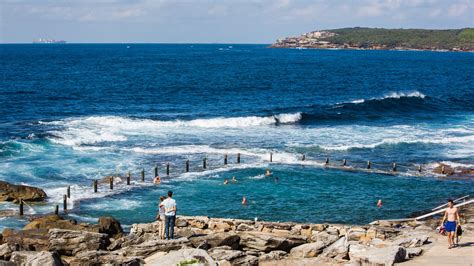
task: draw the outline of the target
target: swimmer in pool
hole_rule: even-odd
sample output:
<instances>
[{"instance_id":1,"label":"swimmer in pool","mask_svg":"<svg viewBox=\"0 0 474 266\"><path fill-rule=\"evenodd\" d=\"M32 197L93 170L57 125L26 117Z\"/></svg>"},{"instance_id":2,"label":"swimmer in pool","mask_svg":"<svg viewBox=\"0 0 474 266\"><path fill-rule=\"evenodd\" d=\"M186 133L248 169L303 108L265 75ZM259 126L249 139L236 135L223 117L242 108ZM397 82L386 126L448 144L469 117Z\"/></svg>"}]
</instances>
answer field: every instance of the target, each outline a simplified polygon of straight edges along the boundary
<instances>
[{"instance_id":1,"label":"swimmer in pool","mask_svg":"<svg viewBox=\"0 0 474 266\"><path fill-rule=\"evenodd\" d=\"M272 172L271 174L270 169L266 169L265 176L267 176L267 177L272 175Z\"/></svg>"},{"instance_id":2,"label":"swimmer in pool","mask_svg":"<svg viewBox=\"0 0 474 266\"><path fill-rule=\"evenodd\" d=\"M237 182L237 180L235 176L232 177L232 182L235 182L233 183Z\"/></svg>"},{"instance_id":3,"label":"swimmer in pool","mask_svg":"<svg viewBox=\"0 0 474 266\"><path fill-rule=\"evenodd\" d=\"M229 182L230 181L226 178L224 181L224 185L227 185Z\"/></svg>"},{"instance_id":4,"label":"swimmer in pool","mask_svg":"<svg viewBox=\"0 0 474 266\"><path fill-rule=\"evenodd\" d=\"M161 179L159 175L158 175L153 179L153 183L158 185L159 184L161 183Z\"/></svg>"}]
</instances>

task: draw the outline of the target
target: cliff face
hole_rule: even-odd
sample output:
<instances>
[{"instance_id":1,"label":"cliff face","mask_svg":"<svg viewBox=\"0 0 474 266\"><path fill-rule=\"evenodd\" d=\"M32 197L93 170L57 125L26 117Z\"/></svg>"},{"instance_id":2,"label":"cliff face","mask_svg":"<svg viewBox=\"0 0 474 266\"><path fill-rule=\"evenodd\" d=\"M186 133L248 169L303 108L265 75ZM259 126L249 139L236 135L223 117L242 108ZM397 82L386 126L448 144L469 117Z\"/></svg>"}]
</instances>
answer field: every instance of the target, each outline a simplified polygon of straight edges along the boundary
<instances>
[{"instance_id":1,"label":"cliff face","mask_svg":"<svg viewBox=\"0 0 474 266\"><path fill-rule=\"evenodd\" d=\"M341 49L361 49L384 50L425 50L458 51L474 51L474 29L468 28L464 29L442 30L404 29L357 28L348 28L328 30L313 31L296 37L290 37L279 39L269 47L278 48L300 48Z\"/></svg>"}]
</instances>

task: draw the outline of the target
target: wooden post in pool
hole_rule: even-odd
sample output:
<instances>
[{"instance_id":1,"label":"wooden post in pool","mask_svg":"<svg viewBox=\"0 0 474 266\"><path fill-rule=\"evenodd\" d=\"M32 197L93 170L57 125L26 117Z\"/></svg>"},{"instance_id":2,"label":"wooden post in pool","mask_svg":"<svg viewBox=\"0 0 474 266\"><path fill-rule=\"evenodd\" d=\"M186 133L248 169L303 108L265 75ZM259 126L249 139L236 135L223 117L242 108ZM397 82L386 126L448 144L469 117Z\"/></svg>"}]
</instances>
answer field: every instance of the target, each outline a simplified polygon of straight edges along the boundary
<instances>
[{"instance_id":1,"label":"wooden post in pool","mask_svg":"<svg viewBox=\"0 0 474 266\"><path fill-rule=\"evenodd\" d=\"M367 169L371 169L371 162L369 161L367 161Z\"/></svg>"},{"instance_id":2,"label":"wooden post in pool","mask_svg":"<svg viewBox=\"0 0 474 266\"><path fill-rule=\"evenodd\" d=\"M66 213L67 209L67 195L63 195L63 209Z\"/></svg>"},{"instance_id":3,"label":"wooden post in pool","mask_svg":"<svg viewBox=\"0 0 474 266\"><path fill-rule=\"evenodd\" d=\"M418 167L418 172L421 173L422 172L422 168L421 163Z\"/></svg>"},{"instance_id":4,"label":"wooden post in pool","mask_svg":"<svg viewBox=\"0 0 474 266\"><path fill-rule=\"evenodd\" d=\"M392 166L392 171L395 172L397 171L397 164L394 162Z\"/></svg>"},{"instance_id":5,"label":"wooden post in pool","mask_svg":"<svg viewBox=\"0 0 474 266\"><path fill-rule=\"evenodd\" d=\"M186 163L186 172L189 172L189 160L187 160Z\"/></svg>"},{"instance_id":6,"label":"wooden post in pool","mask_svg":"<svg viewBox=\"0 0 474 266\"><path fill-rule=\"evenodd\" d=\"M270 162L274 161L273 160L273 153L270 153Z\"/></svg>"},{"instance_id":7,"label":"wooden post in pool","mask_svg":"<svg viewBox=\"0 0 474 266\"><path fill-rule=\"evenodd\" d=\"M19 208L19 215L22 216L24 215L24 203L22 199L20 199Z\"/></svg>"},{"instance_id":8,"label":"wooden post in pool","mask_svg":"<svg viewBox=\"0 0 474 266\"><path fill-rule=\"evenodd\" d=\"M329 163L329 157L326 157L325 164L326 165L330 164Z\"/></svg>"},{"instance_id":9,"label":"wooden post in pool","mask_svg":"<svg viewBox=\"0 0 474 266\"><path fill-rule=\"evenodd\" d=\"M203 160L203 169L206 169L207 167L207 160L206 156Z\"/></svg>"},{"instance_id":10,"label":"wooden post in pool","mask_svg":"<svg viewBox=\"0 0 474 266\"><path fill-rule=\"evenodd\" d=\"M224 165L227 165L227 162L228 156L229 155L225 154L224 159Z\"/></svg>"},{"instance_id":11,"label":"wooden post in pool","mask_svg":"<svg viewBox=\"0 0 474 266\"><path fill-rule=\"evenodd\" d=\"M66 195L67 193L67 198L70 198L70 194L71 196L70 191L70 186L67 187L67 191Z\"/></svg>"},{"instance_id":12,"label":"wooden post in pool","mask_svg":"<svg viewBox=\"0 0 474 266\"><path fill-rule=\"evenodd\" d=\"M302 157L302 161L305 161L306 159L305 154L303 154Z\"/></svg>"},{"instance_id":13,"label":"wooden post in pool","mask_svg":"<svg viewBox=\"0 0 474 266\"><path fill-rule=\"evenodd\" d=\"M347 165L347 161L344 157L343 162L343 166L346 166Z\"/></svg>"},{"instance_id":14,"label":"wooden post in pool","mask_svg":"<svg viewBox=\"0 0 474 266\"><path fill-rule=\"evenodd\" d=\"M98 181L96 180L94 180L93 185L94 193L97 193L98 183Z\"/></svg>"},{"instance_id":15,"label":"wooden post in pool","mask_svg":"<svg viewBox=\"0 0 474 266\"><path fill-rule=\"evenodd\" d=\"M237 163L240 164L240 155L242 154L238 153L237 156Z\"/></svg>"},{"instance_id":16,"label":"wooden post in pool","mask_svg":"<svg viewBox=\"0 0 474 266\"><path fill-rule=\"evenodd\" d=\"M155 163L154 172L154 177L158 176L158 167Z\"/></svg>"},{"instance_id":17,"label":"wooden post in pool","mask_svg":"<svg viewBox=\"0 0 474 266\"><path fill-rule=\"evenodd\" d=\"M170 166L169 161L166 166L166 173L168 177L170 173Z\"/></svg>"},{"instance_id":18,"label":"wooden post in pool","mask_svg":"<svg viewBox=\"0 0 474 266\"><path fill-rule=\"evenodd\" d=\"M109 179L109 186L112 191L113 189L113 179L112 175Z\"/></svg>"},{"instance_id":19,"label":"wooden post in pool","mask_svg":"<svg viewBox=\"0 0 474 266\"><path fill-rule=\"evenodd\" d=\"M142 169L141 174L141 181L144 182L145 180L145 171L146 170Z\"/></svg>"},{"instance_id":20,"label":"wooden post in pool","mask_svg":"<svg viewBox=\"0 0 474 266\"><path fill-rule=\"evenodd\" d=\"M129 171L127 175L127 185L130 185L131 177L131 172Z\"/></svg>"},{"instance_id":21,"label":"wooden post in pool","mask_svg":"<svg viewBox=\"0 0 474 266\"><path fill-rule=\"evenodd\" d=\"M59 205L55 205L55 209L54 214L57 215L59 214Z\"/></svg>"}]
</instances>

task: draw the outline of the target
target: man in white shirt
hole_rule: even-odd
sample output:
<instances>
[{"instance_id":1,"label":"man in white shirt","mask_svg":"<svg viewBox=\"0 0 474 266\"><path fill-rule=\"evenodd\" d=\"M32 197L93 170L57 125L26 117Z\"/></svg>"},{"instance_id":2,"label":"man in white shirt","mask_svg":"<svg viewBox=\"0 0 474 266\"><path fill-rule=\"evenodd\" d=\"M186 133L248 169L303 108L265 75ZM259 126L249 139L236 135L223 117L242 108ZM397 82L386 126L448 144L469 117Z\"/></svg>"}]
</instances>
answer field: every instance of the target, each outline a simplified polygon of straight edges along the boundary
<instances>
[{"instance_id":1,"label":"man in white shirt","mask_svg":"<svg viewBox=\"0 0 474 266\"><path fill-rule=\"evenodd\" d=\"M168 191L168 195L167 199L164 200L162 204L165 208L165 235L167 240L172 239L173 239L174 235L174 229L176 217L176 212L177 208L176 207L176 203L174 199L172 199L173 192L172 191Z\"/></svg>"}]
</instances>

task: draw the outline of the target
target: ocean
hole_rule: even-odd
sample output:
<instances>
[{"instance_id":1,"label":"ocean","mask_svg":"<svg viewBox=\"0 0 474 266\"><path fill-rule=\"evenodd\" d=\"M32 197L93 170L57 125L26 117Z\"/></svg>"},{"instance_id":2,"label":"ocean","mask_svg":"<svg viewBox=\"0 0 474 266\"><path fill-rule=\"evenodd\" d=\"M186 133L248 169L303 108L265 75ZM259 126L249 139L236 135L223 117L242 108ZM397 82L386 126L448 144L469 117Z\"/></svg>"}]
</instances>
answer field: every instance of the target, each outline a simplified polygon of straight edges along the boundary
<instances>
[{"instance_id":1,"label":"ocean","mask_svg":"<svg viewBox=\"0 0 474 266\"><path fill-rule=\"evenodd\" d=\"M444 203L447 199L474 193L473 181L447 179L430 172L439 162L474 168L474 54L445 52L270 49L263 45L215 44L82 44L48 45L0 45L1 62L0 101L0 180L42 187L49 197L46 203L26 205L25 214L52 213L56 204L61 205L67 186L72 186L68 217L82 221L95 222L99 216L114 216L127 227L134 223L152 221L155 217L158 198L171 189L178 204L178 214L279 221L345 223L363 224L377 219L402 218ZM371 160L373 169L389 170L394 161L398 164L398 174L392 175L324 168L324 160L328 157L331 164L341 164L345 158L349 167L364 167ZM92 181L108 175L125 175L129 170L132 174L132 186L117 182L111 191L106 184L99 184L98 194L92 191ZM24 226L26 218L0 217L0 228ZM151 183L155 164L164 182L158 186ZM13 203L0 203L0 209L18 209ZM236 176L238 182L224 185L223 180ZM376 208L377 199L383 199L383 208ZM190 173L185 172L185 160L190 162ZM170 164L170 177L165 174L166 162ZM145 182L140 181L140 172L145 169ZM267 168L274 174L270 177L263 176ZM203 170L202 163L206 156L208 168ZM242 197L249 199L246 206L241 205ZM238 152L242 155L240 165L236 162ZM418 164L423 166L423 173L417 173ZM227 153L228 165L223 163Z\"/></svg>"}]
</instances>

